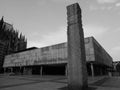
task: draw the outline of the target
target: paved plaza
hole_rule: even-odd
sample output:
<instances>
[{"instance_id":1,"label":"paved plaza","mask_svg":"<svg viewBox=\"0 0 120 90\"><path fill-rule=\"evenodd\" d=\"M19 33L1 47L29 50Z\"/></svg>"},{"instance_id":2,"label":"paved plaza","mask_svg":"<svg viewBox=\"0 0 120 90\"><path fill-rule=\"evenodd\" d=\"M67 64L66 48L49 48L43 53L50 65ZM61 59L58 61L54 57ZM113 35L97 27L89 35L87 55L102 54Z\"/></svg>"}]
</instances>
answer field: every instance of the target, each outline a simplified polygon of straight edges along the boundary
<instances>
[{"instance_id":1,"label":"paved plaza","mask_svg":"<svg viewBox=\"0 0 120 90\"><path fill-rule=\"evenodd\" d=\"M36 75L37 76L29 75L30 76L24 75L14 76L4 75L0 75L0 90L68 90L67 87L67 78L64 76L41 76L43 77ZM100 77L89 77L88 80L89 86L88 90L120 90L120 77L111 77L104 76Z\"/></svg>"}]
</instances>

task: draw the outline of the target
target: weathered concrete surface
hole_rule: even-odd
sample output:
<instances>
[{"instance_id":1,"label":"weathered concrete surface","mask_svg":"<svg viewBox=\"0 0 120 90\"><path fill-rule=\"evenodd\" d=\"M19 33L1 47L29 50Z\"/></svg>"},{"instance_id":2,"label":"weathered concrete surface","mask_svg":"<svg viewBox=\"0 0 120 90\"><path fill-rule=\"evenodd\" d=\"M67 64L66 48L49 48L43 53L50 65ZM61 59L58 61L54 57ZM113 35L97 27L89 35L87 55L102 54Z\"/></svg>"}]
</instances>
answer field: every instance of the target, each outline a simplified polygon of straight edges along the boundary
<instances>
[{"instance_id":1,"label":"weathered concrete surface","mask_svg":"<svg viewBox=\"0 0 120 90\"><path fill-rule=\"evenodd\" d=\"M34 75L27 76L23 75L25 76L14 76L0 75L0 90L70 90L67 87L67 78L63 76L45 76L41 77L40 75L36 75L32 76ZM109 77L111 78L105 77L101 76L103 77L88 77L89 88L85 90L120 90L120 77ZM104 78L108 78L107 80Z\"/></svg>"},{"instance_id":2,"label":"weathered concrete surface","mask_svg":"<svg viewBox=\"0 0 120 90\"><path fill-rule=\"evenodd\" d=\"M67 6L67 12L68 28L68 33L67 31L68 37L68 85L69 89L74 90L80 90L87 87L88 86L87 77L86 62L84 40L84 35L82 25L81 14L81 10L78 3L77 3Z\"/></svg>"}]
</instances>

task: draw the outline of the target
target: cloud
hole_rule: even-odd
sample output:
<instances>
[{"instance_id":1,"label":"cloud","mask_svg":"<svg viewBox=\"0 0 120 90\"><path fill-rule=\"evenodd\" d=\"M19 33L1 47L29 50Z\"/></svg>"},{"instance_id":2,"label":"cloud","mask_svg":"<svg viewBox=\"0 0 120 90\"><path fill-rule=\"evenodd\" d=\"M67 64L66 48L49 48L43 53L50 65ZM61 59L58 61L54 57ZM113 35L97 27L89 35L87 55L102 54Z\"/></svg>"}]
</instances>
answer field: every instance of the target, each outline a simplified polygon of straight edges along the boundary
<instances>
[{"instance_id":1,"label":"cloud","mask_svg":"<svg viewBox=\"0 0 120 90\"><path fill-rule=\"evenodd\" d=\"M81 1L79 0L37 0L38 3L40 3L40 5L45 4L50 2L59 3L57 4L64 3L75 3Z\"/></svg>"},{"instance_id":2,"label":"cloud","mask_svg":"<svg viewBox=\"0 0 120 90\"><path fill-rule=\"evenodd\" d=\"M98 7L96 6L90 5L89 8L91 11L98 10Z\"/></svg>"},{"instance_id":3,"label":"cloud","mask_svg":"<svg viewBox=\"0 0 120 90\"><path fill-rule=\"evenodd\" d=\"M72 4L78 2L80 2L80 0L51 0L51 1L59 4L63 3L67 5Z\"/></svg>"},{"instance_id":4,"label":"cloud","mask_svg":"<svg viewBox=\"0 0 120 90\"><path fill-rule=\"evenodd\" d=\"M93 36L98 37L102 36L102 35L110 29L107 28L102 26L94 25L89 25L91 24L83 26L85 35L85 37Z\"/></svg>"},{"instance_id":5,"label":"cloud","mask_svg":"<svg viewBox=\"0 0 120 90\"><path fill-rule=\"evenodd\" d=\"M48 33L48 34L43 36L42 38L43 38L45 43L49 45L52 44L54 44L62 42L66 42L67 40L67 31L66 33L67 29L66 27L59 27L61 28L57 28L59 29L54 32Z\"/></svg>"},{"instance_id":6,"label":"cloud","mask_svg":"<svg viewBox=\"0 0 120 90\"><path fill-rule=\"evenodd\" d=\"M99 9L104 10L110 10L114 7L102 7Z\"/></svg>"},{"instance_id":7,"label":"cloud","mask_svg":"<svg viewBox=\"0 0 120 90\"><path fill-rule=\"evenodd\" d=\"M80 0L51 0L54 2L75 2Z\"/></svg>"},{"instance_id":8,"label":"cloud","mask_svg":"<svg viewBox=\"0 0 120 90\"><path fill-rule=\"evenodd\" d=\"M114 7L110 6L105 6L99 7L92 5L90 5L89 8L91 11L102 10L110 10Z\"/></svg>"},{"instance_id":9,"label":"cloud","mask_svg":"<svg viewBox=\"0 0 120 90\"><path fill-rule=\"evenodd\" d=\"M115 3L119 0L97 0L97 2L101 4L108 3Z\"/></svg>"},{"instance_id":10,"label":"cloud","mask_svg":"<svg viewBox=\"0 0 120 90\"><path fill-rule=\"evenodd\" d=\"M119 61L120 59L119 52L120 54L120 46L116 46L112 48L111 51L110 50L112 57L113 55L114 61Z\"/></svg>"},{"instance_id":11,"label":"cloud","mask_svg":"<svg viewBox=\"0 0 120 90\"><path fill-rule=\"evenodd\" d=\"M116 3L116 7L119 7L120 5L120 3Z\"/></svg>"},{"instance_id":12,"label":"cloud","mask_svg":"<svg viewBox=\"0 0 120 90\"><path fill-rule=\"evenodd\" d=\"M112 50L113 51L120 51L120 46L115 46L117 47L113 47Z\"/></svg>"},{"instance_id":13,"label":"cloud","mask_svg":"<svg viewBox=\"0 0 120 90\"><path fill-rule=\"evenodd\" d=\"M51 45L59 43L66 42L67 40L67 34L66 30L67 32L67 28L63 26L59 28L57 28L59 29L54 32L52 32L46 33L46 34L41 36L42 40L40 41L29 41L28 39L28 47L36 46L37 47L42 47Z\"/></svg>"},{"instance_id":14,"label":"cloud","mask_svg":"<svg viewBox=\"0 0 120 90\"><path fill-rule=\"evenodd\" d=\"M27 44L27 48L32 47L41 47L45 46L45 44L41 42L37 41L34 41L28 40Z\"/></svg>"}]
</instances>

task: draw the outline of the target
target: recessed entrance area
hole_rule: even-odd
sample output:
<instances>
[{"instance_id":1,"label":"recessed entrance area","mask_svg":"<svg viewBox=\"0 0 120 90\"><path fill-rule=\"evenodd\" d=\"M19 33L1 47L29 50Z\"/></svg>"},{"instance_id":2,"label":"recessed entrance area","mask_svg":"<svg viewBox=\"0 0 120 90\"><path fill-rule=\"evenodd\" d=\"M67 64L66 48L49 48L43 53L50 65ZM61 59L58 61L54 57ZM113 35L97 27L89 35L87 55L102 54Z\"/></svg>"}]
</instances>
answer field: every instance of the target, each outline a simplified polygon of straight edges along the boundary
<instances>
[{"instance_id":1,"label":"recessed entrance area","mask_svg":"<svg viewBox=\"0 0 120 90\"><path fill-rule=\"evenodd\" d=\"M65 74L66 68L65 70L66 66L65 64L61 64L59 65L47 65L43 66L43 75L65 75Z\"/></svg>"}]
</instances>

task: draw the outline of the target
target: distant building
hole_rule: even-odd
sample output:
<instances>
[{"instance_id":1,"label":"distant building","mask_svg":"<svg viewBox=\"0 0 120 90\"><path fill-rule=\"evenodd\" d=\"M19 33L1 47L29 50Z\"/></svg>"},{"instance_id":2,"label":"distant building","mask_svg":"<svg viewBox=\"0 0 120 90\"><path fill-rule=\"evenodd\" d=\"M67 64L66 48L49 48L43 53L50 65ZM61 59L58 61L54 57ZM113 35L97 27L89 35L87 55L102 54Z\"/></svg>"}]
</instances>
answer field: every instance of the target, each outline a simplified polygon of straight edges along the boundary
<instances>
[{"instance_id":1,"label":"distant building","mask_svg":"<svg viewBox=\"0 0 120 90\"><path fill-rule=\"evenodd\" d=\"M11 30L15 29L12 27L14 26L6 22L3 22L3 27L5 24L5 30L10 30L13 29Z\"/></svg>"},{"instance_id":2,"label":"distant building","mask_svg":"<svg viewBox=\"0 0 120 90\"><path fill-rule=\"evenodd\" d=\"M7 55L15 52L18 51L26 49L27 45L27 39L26 39L24 35L23 37L23 35L18 33L18 31L14 30L13 25L10 24L6 22L5 23L2 16L2 19L0 21L0 42L3 43L4 43L5 50L0 52L4 52L4 55ZM1 63L0 65L2 65Z\"/></svg>"},{"instance_id":3,"label":"distant building","mask_svg":"<svg viewBox=\"0 0 120 90\"><path fill-rule=\"evenodd\" d=\"M19 52L9 55L5 56L5 60L4 64L5 72L9 72L11 71L15 73L30 74L35 74L48 75L52 74L51 75L55 74L54 75L58 74L59 75L67 75L67 61L68 63L67 54L67 43L62 43L58 44L41 48L30 49L25 51ZM89 75L91 76L104 75L108 74L108 69L112 68L112 58L98 42L92 37L87 37L89 38L85 38L85 43L86 55L86 59L87 63L86 63L88 74Z\"/></svg>"},{"instance_id":4,"label":"distant building","mask_svg":"<svg viewBox=\"0 0 120 90\"><path fill-rule=\"evenodd\" d=\"M23 37L22 33L20 34L17 32L19 31L14 30L13 25L12 25L8 23L4 22L3 17L0 21L0 40L6 44L7 49L6 54L10 54L16 51L22 50L26 49L27 45L27 41L25 37L24 35Z\"/></svg>"},{"instance_id":5,"label":"distant building","mask_svg":"<svg viewBox=\"0 0 120 90\"><path fill-rule=\"evenodd\" d=\"M113 74L112 72L113 76L120 76L120 61L114 61L113 64L113 72L112 70Z\"/></svg>"},{"instance_id":6,"label":"distant building","mask_svg":"<svg viewBox=\"0 0 120 90\"><path fill-rule=\"evenodd\" d=\"M6 48L4 43L0 41L0 73L4 72L3 71L3 68L2 68L4 60L5 52L5 48Z\"/></svg>"}]
</instances>

